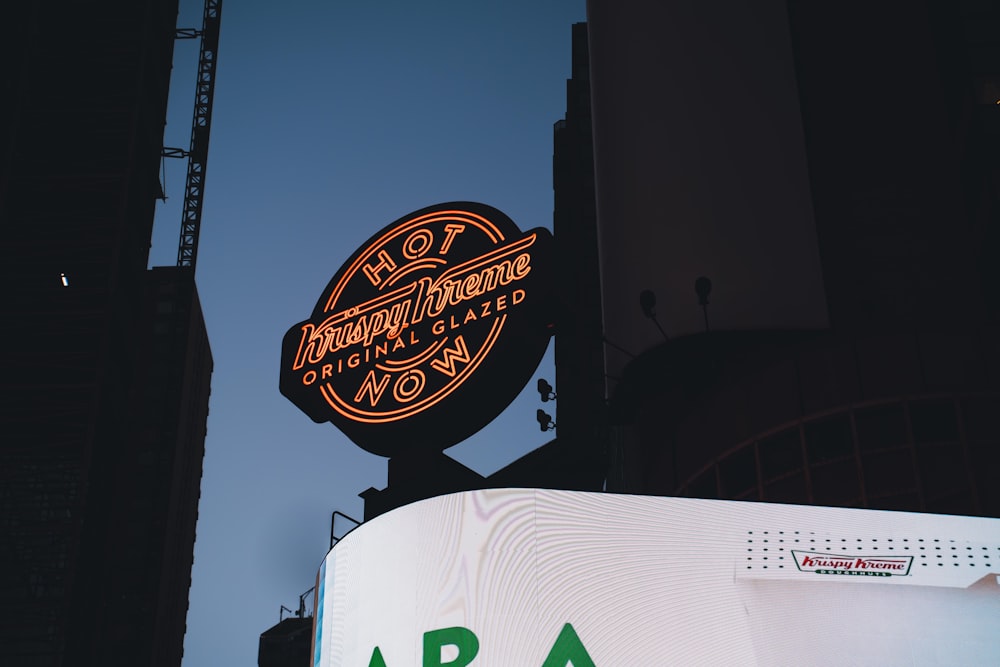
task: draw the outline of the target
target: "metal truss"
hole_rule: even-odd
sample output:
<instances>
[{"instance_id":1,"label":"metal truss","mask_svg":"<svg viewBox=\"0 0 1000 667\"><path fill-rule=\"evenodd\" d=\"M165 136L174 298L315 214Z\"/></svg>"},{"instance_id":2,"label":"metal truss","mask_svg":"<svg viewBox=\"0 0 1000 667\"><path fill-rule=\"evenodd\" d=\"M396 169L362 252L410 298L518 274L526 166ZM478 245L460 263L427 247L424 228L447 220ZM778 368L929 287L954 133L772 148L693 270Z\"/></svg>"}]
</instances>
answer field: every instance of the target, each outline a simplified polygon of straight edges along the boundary
<instances>
[{"instance_id":1,"label":"metal truss","mask_svg":"<svg viewBox=\"0 0 1000 667\"><path fill-rule=\"evenodd\" d=\"M188 163L177 266L195 267L203 201L208 152L221 14L222 0L206 0L203 19L193 119L190 149L187 153ZM195 38L194 30L177 30L177 38Z\"/></svg>"}]
</instances>

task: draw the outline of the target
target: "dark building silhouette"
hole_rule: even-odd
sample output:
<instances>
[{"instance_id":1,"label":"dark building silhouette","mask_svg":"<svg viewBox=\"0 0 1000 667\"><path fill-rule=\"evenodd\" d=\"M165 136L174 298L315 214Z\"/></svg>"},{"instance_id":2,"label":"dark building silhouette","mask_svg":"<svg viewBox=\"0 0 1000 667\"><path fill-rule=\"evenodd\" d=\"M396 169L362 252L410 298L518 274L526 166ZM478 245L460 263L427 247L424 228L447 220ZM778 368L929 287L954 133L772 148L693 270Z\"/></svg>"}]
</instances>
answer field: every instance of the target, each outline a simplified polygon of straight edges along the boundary
<instances>
[{"instance_id":1,"label":"dark building silhouette","mask_svg":"<svg viewBox=\"0 0 1000 667\"><path fill-rule=\"evenodd\" d=\"M282 605L279 614L279 622L261 633L258 643L258 667L301 667L313 664L312 644L314 629L315 603L315 587L300 595L297 609L294 611ZM335 540L331 527L331 548ZM351 518L352 523L357 523Z\"/></svg>"},{"instance_id":2,"label":"dark building silhouette","mask_svg":"<svg viewBox=\"0 0 1000 667\"><path fill-rule=\"evenodd\" d=\"M305 618L291 617L284 619L261 634L259 639L258 658L258 667L308 667L312 662L311 649L314 619L310 617Z\"/></svg>"},{"instance_id":3,"label":"dark building silhouette","mask_svg":"<svg viewBox=\"0 0 1000 667\"><path fill-rule=\"evenodd\" d=\"M1000 516L1000 280L1000 171L1000 5L984 2L862 2L832 5L791 0L707 5L653 0L590 1L588 14L605 365L611 431L608 488L625 492ZM579 406L565 403L559 386L561 427ZM701 299L694 286L700 277L710 278L711 290Z\"/></svg>"},{"instance_id":4,"label":"dark building silhouette","mask_svg":"<svg viewBox=\"0 0 1000 667\"><path fill-rule=\"evenodd\" d=\"M558 432L557 447L565 451L561 464L543 466L549 476L558 473L558 478L546 483L539 480L538 486L558 484L561 489L600 490L605 476L607 431L605 410L600 278L596 211L588 38L586 22L572 25L572 76L566 83L566 117L555 124L553 156L553 231L555 236L559 306L555 343L556 397L553 404ZM566 476L571 468L575 473L572 480ZM529 464L520 468L529 469L537 467Z\"/></svg>"},{"instance_id":5,"label":"dark building silhouette","mask_svg":"<svg viewBox=\"0 0 1000 667\"><path fill-rule=\"evenodd\" d=\"M158 178L177 15L177 0L115 0L96 4L61 1L4 6L0 98L0 220L4 235L5 308L0 369L0 664L12 667L91 665L179 665L181 660L204 445L212 360L191 267L147 268L155 201L162 194Z\"/></svg>"}]
</instances>

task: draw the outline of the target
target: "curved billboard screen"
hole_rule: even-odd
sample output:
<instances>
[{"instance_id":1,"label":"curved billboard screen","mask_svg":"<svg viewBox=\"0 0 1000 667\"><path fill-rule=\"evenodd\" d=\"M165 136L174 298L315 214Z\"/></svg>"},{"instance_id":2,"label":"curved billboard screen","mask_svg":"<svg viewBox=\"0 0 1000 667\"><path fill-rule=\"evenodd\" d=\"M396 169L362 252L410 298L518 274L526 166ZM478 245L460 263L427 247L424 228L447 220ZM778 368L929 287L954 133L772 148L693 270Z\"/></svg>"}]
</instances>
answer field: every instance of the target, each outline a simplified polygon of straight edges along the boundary
<instances>
[{"instance_id":1,"label":"curved billboard screen","mask_svg":"<svg viewBox=\"0 0 1000 667\"><path fill-rule=\"evenodd\" d=\"M542 490L500 489L443 496L402 507L366 523L341 540L323 562L317 593L314 664L318 666L529 667L618 667L626 665L1000 665L1000 520L895 512Z\"/></svg>"}]
</instances>

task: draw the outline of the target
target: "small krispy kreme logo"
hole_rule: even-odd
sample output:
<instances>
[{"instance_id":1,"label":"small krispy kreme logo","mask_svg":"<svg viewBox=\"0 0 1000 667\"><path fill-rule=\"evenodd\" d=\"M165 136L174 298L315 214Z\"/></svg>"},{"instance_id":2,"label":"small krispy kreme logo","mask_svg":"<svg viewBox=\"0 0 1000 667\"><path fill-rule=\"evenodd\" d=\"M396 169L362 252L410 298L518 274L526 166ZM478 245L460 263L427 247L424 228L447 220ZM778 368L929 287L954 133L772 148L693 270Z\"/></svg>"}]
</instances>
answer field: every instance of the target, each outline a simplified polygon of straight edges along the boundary
<instances>
[{"instance_id":1,"label":"small krispy kreme logo","mask_svg":"<svg viewBox=\"0 0 1000 667\"><path fill-rule=\"evenodd\" d=\"M831 554L793 550L792 553L799 571L823 574L889 577L887 576L907 576L914 558L910 556L862 556L842 554Z\"/></svg>"},{"instance_id":2,"label":"small krispy kreme logo","mask_svg":"<svg viewBox=\"0 0 1000 667\"><path fill-rule=\"evenodd\" d=\"M528 364L531 375L547 343L548 333L538 336L525 332L526 321L536 314L544 285L539 284L551 238L543 228L522 233L511 220L497 210L477 203L437 205L403 217L375 236L349 259L324 291L311 318L290 329L283 342L281 391L316 421L332 421L361 446L377 453L399 449L396 443L371 446L371 438L384 439L387 433L401 434L424 445L436 441L444 448L484 426L517 394L508 396L509 374ZM441 417L422 431L394 431L389 425L408 423L426 413ZM450 411L448 405L468 387L477 387L480 395L476 402L459 400ZM529 363L523 362L525 339L539 338L527 353ZM470 418L489 412L488 419L473 427ZM518 391L530 377L520 378Z\"/></svg>"}]
</instances>

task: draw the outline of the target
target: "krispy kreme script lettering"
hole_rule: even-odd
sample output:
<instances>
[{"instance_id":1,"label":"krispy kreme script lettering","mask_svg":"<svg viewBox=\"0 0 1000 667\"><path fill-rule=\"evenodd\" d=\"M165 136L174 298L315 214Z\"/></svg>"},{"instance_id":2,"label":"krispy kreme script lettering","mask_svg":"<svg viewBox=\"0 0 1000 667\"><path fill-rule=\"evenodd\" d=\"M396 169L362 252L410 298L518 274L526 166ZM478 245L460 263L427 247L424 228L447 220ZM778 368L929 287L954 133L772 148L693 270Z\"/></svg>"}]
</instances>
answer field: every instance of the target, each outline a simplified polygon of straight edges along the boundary
<instances>
[{"instance_id":1,"label":"krispy kreme script lettering","mask_svg":"<svg viewBox=\"0 0 1000 667\"><path fill-rule=\"evenodd\" d=\"M435 279L425 276L401 288L333 314L317 326L309 322L302 326L302 336L292 369L297 370L308 364L319 364L326 356L343 350L354 345L371 345L374 340L383 335L389 340L395 339L407 328L422 321L426 317L438 317L446 308L472 300L527 277L531 271L531 254L525 251L535 242L536 234L531 234L515 242L448 269Z\"/></svg>"},{"instance_id":2,"label":"krispy kreme script lettering","mask_svg":"<svg viewBox=\"0 0 1000 667\"><path fill-rule=\"evenodd\" d=\"M812 567L829 569L858 570L880 570L901 571L907 569L907 561L866 557L850 558L822 557L803 555L800 562L803 567Z\"/></svg>"}]
</instances>

